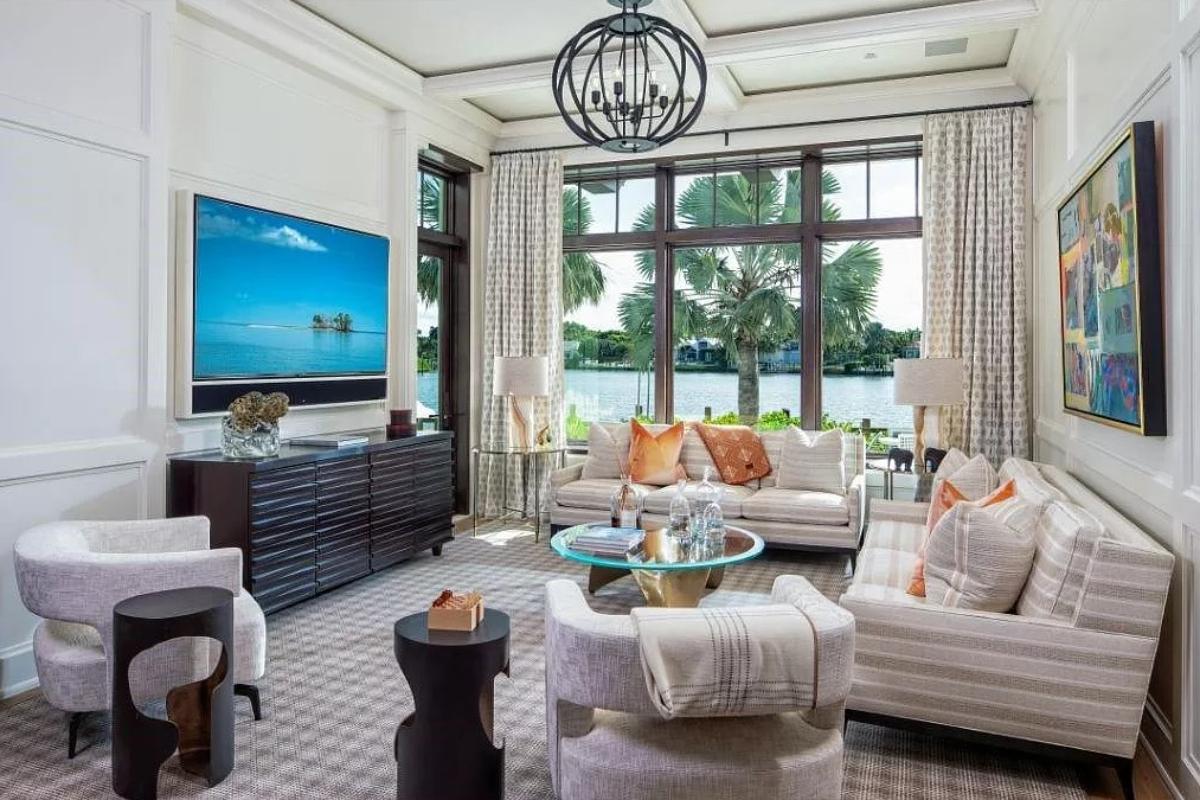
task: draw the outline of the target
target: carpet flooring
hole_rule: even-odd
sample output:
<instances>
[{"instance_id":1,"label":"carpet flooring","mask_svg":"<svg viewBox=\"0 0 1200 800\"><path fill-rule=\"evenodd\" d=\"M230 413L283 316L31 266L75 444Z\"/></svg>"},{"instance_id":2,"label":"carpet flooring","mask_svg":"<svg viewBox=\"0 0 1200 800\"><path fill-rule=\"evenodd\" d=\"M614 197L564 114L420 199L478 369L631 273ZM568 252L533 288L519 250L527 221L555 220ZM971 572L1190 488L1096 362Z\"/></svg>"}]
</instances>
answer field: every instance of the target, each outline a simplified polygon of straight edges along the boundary
<instances>
[{"instance_id":1,"label":"carpet flooring","mask_svg":"<svg viewBox=\"0 0 1200 800\"><path fill-rule=\"evenodd\" d=\"M170 758L160 774L160 798L258 798L285 800L383 799L395 796L396 767L391 750L396 725L412 708L411 696L393 656L392 625L397 618L422 609L444 587L481 590L489 605L511 615L511 678L496 679L496 726L507 747L507 799L544 800L552 797L546 760L544 718L542 586L554 576L584 580L584 567L559 559L543 540L535 545L530 530L492 525L475 538L461 538L447 544L440 559L428 554L267 618L269 669L261 684L265 719L254 722L245 699L237 699L236 766L229 778L211 790ZM1032 800L1085 797L1073 766L852 722L847 733L843 799L894 798L901 800ZM73 761L66 758L66 718L35 692L0 706L0 798L111 798L110 753L104 715L94 715L82 731L82 751ZM734 604L749 594L767 594L777 574L802 574L832 598L844 587L844 558L821 555L767 552L763 557L727 570L723 586L704 600L706 604ZM643 601L632 579L625 578L601 590L591 601L599 612L621 613Z\"/></svg>"}]
</instances>

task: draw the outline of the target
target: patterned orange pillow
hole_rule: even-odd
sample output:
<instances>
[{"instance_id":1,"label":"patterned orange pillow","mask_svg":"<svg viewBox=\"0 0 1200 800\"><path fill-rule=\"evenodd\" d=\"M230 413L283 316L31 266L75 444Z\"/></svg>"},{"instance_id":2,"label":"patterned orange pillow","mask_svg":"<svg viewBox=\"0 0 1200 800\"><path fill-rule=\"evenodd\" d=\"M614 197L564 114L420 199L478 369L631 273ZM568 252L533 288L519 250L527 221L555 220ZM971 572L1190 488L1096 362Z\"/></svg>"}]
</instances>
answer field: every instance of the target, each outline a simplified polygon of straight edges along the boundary
<instances>
[{"instance_id":1,"label":"patterned orange pillow","mask_svg":"<svg viewBox=\"0 0 1200 800\"><path fill-rule=\"evenodd\" d=\"M741 485L771 473L771 466L761 439L752 429L746 426L736 426L712 425L700 423L696 427L720 474L722 482L732 485Z\"/></svg>"},{"instance_id":2,"label":"patterned orange pillow","mask_svg":"<svg viewBox=\"0 0 1200 800\"><path fill-rule=\"evenodd\" d=\"M947 511L960 501L981 508L1000 503L1016 496L1015 482L1011 480L1005 482L989 495L976 501L971 501L947 478L940 483L931 500L927 526L924 539L920 548L907 589L908 594L919 597L926 597L924 568L925 562L925 547L934 526Z\"/></svg>"},{"instance_id":3,"label":"patterned orange pillow","mask_svg":"<svg viewBox=\"0 0 1200 800\"><path fill-rule=\"evenodd\" d=\"M631 438L629 456L630 477L633 482L651 485L667 486L687 477L683 467L679 462L685 430L682 422L675 424L656 436L636 420L631 420Z\"/></svg>"}]
</instances>

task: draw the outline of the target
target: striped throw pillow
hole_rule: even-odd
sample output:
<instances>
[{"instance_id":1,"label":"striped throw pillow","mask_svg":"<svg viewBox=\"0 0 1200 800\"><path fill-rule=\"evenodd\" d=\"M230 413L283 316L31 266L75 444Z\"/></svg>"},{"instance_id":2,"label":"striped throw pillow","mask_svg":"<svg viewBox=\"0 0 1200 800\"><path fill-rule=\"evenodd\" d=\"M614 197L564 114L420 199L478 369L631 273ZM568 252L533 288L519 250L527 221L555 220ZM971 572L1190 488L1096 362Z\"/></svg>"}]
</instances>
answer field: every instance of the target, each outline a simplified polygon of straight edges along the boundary
<instances>
[{"instance_id":1,"label":"striped throw pillow","mask_svg":"<svg viewBox=\"0 0 1200 800\"><path fill-rule=\"evenodd\" d=\"M844 457L844 436L841 430L825 431L811 438L806 432L794 427L788 429L784 437L777 470L777 488L827 492L841 494L845 492L846 480Z\"/></svg>"},{"instance_id":2,"label":"striped throw pillow","mask_svg":"<svg viewBox=\"0 0 1200 800\"><path fill-rule=\"evenodd\" d=\"M1022 615L1071 621L1074 617L1084 581L1098 542L1104 535L1104 528L1097 519L1082 508L1070 502L1056 500L1046 505L1039 518L1036 535L1037 551L1029 578L1017 606L1018 613Z\"/></svg>"},{"instance_id":3,"label":"striped throw pillow","mask_svg":"<svg viewBox=\"0 0 1200 800\"><path fill-rule=\"evenodd\" d=\"M1016 604L1028 577L1037 548L1031 533L1008 526L989 510L967 503L958 503L938 521L926 544L925 559L925 595L930 601L950 607L1007 613Z\"/></svg>"}]
</instances>

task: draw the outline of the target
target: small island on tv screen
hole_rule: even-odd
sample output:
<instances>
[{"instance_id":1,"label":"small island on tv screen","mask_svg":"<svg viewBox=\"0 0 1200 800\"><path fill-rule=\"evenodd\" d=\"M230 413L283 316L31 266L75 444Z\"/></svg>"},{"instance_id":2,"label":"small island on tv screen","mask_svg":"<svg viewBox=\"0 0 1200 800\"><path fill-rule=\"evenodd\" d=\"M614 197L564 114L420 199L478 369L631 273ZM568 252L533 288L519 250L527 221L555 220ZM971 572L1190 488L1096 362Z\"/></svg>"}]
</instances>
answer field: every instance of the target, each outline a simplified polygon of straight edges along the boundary
<instances>
[{"instance_id":1,"label":"small island on tv screen","mask_svg":"<svg viewBox=\"0 0 1200 800\"><path fill-rule=\"evenodd\" d=\"M387 373L388 247L387 238L207 197L195 195L193 380L219 380L379 375Z\"/></svg>"}]
</instances>

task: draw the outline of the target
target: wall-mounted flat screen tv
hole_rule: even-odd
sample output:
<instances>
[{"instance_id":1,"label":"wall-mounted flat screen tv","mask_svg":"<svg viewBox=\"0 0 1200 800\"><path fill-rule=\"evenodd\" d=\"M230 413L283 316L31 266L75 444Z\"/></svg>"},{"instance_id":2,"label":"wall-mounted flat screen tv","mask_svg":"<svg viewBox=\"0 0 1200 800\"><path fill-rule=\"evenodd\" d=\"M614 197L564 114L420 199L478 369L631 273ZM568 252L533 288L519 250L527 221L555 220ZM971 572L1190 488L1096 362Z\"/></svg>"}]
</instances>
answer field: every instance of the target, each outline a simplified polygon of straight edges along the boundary
<instances>
[{"instance_id":1,"label":"wall-mounted flat screen tv","mask_svg":"<svg viewBox=\"0 0 1200 800\"><path fill-rule=\"evenodd\" d=\"M190 412L221 411L235 396L255 388L287 392L295 405L327 404L381 399L385 396L388 355L388 238L194 193L191 205Z\"/></svg>"}]
</instances>

